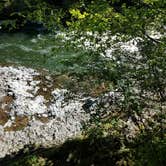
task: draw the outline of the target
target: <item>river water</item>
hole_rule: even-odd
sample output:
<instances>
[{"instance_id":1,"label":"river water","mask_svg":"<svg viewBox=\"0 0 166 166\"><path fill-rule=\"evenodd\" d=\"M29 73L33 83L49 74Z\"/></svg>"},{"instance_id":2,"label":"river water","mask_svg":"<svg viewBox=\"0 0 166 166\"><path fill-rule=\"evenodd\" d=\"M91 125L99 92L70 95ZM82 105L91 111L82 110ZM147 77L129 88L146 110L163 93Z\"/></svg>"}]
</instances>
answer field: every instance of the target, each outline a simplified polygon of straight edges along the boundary
<instances>
[{"instance_id":1,"label":"river water","mask_svg":"<svg viewBox=\"0 0 166 166\"><path fill-rule=\"evenodd\" d=\"M75 55L75 51L74 50L70 50L70 51L64 48L64 43L59 40L56 40L55 37L56 35L45 34L43 35L40 34L32 35L24 33L1 33L0 36L0 63L3 64L15 64L24 65L30 67L39 68L43 68L47 69L51 71L60 71L64 69L64 65L59 61L61 60Z\"/></svg>"},{"instance_id":2,"label":"river water","mask_svg":"<svg viewBox=\"0 0 166 166\"><path fill-rule=\"evenodd\" d=\"M112 48L103 46L102 45L108 42L112 43L111 42L115 39L110 39L116 37L112 36L109 38L107 33L100 37L94 34L89 34L90 38L86 36L77 37L75 47L73 47L71 43L72 41L72 33L70 34L66 33L58 32L54 34L31 34L23 32L18 33L0 33L0 64L12 64L21 65L33 68L42 69L46 69L54 73L74 73L83 75L86 74L90 71L94 74L103 71L103 61L102 63L104 57L98 56L98 52L92 55L92 52L87 52L88 48L95 50L94 48L102 46L105 54L107 58L112 58ZM126 43L120 43L121 49L134 53L134 52L138 52L137 43L132 40ZM94 41L95 38L100 38L99 42L96 44ZM82 38L83 41L80 46L79 40ZM77 36L74 32L73 36ZM87 40L91 38L92 42L89 40ZM84 44L82 48L82 43Z\"/></svg>"}]
</instances>

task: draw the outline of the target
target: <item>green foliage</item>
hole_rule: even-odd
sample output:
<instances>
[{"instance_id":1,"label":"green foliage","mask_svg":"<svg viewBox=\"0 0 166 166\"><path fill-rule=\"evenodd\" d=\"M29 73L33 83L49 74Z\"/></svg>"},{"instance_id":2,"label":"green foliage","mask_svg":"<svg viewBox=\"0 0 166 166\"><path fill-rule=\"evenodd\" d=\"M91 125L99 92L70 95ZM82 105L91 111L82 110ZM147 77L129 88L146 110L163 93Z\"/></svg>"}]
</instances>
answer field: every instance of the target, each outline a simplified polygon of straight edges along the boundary
<instances>
[{"instance_id":1,"label":"green foliage","mask_svg":"<svg viewBox=\"0 0 166 166\"><path fill-rule=\"evenodd\" d=\"M41 23L46 27L49 29L55 29L59 27L61 25L60 20L64 15L64 13L62 13L61 9L57 10L56 7L53 6L43 0L25 0L21 1L19 0L15 0L13 1L5 1L0 4L0 18L2 21L1 25L2 27L3 28L10 31L12 30L19 29L26 24L27 21L35 22L37 23ZM9 20L8 22L6 21ZM14 22L15 24L12 23Z\"/></svg>"},{"instance_id":2,"label":"green foliage","mask_svg":"<svg viewBox=\"0 0 166 166\"><path fill-rule=\"evenodd\" d=\"M165 22L165 16L166 14L164 9L165 3L160 0L130 1L121 1L117 0L113 1L87 1L83 0L77 1L66 1L62 2L56 1L53 3L43 0L38 1L26 0L21 1L19 0L13 1L5 1L1 2L0 7L0 18L4 19L13 20L17 23L17 26L11 26L11 28L18 28L27 21L32 21L41 22L48 28L52 29L56 27L61 27L66 25L74 30L103 31L108 30L108 29L115 33L120 32L134 35L137 31L137 36L145 30L149 24L155 24L156 27L159 20ZM161 30L162 26L159 25ZM58 4L62 4L59 7ZM8 11L6 14L6 10Z\"/></svg>"},{"instance_id":3,"label":"green foliage","mask_svg":"<svg viewBox=\"0 0 166 166\"><path fill-rule=\"evenodd\" d=\"M134 155L135 164L139 166L145 165L150 166L154 166L159 165L163 166L165 165L165 161L166 145L166 138L162 139L161 140L160 136L156 135L156 133L144 133L138 138L137 139L131 147L132 150ZM135 147L136 145L136 149Z\"/></svg>"},{"instance_id":4,"label":"green foliage","mask_svg":"<svg viewBox=\"0 0 166 166\"><path fill-rule=\"evenodd\" d=\"M73 28L73 29L93 31L98 31L111 30L112 33L118 33L120 32L137 36L142 36L142 33L147 29L150 24L157 26L155 27L160 26L160 30L161 29L163 28L161 24L162 21L165 22L165 16L164 3L161 3L161 1L157 1L153 2L151 1L147 1L138 7L139 6L135 5L128 7L126 3L122 3L120 7L121 9L117 11L116 9L115 11L116 4L115 7L113 3L112 7L107 1L102 2L100 1L93 1L88 5L86 7L84 13L86 13L83 18L79 19L79 17L76 18L76 17L72 15L73 17L71 24L67 22L69 26ZM77 8L79 9L71 9L74 10L79 11L81 14L81 9ZM160 24L158 26L158 20L160 20ZM147 7L147 4L151 6Z\"/></svg>"},{"instance_id":5,"label":"green foliage","mask_svg":"<svg viewBox=\"0 0 166 166\"><path fill-rule=\"evenodd\" d=\"M88 139L84 141L80 140L75 142L76 148L71 151L67 149L63 148L65 154L62 158L64 162L68 161L71 165L92 165L96 160L102 165L105 160L113 165L133 165L134 162L137 165L164 165L165 143L164 124L165 116L166 94L166 70L165 37L158 39L152 38L149 32L156 31L163 35L165 29L166 17L165 3L161 0L143 0L129 1L125 0L103 1L77 1L71 5L66 5L59 10L45 1L31 1L26 0L21 3L18 1L4 1L0 6L1 12L6 8L11 8L11 12L3 22L3 26L9 30L18 28L28 20L32 20L37 22L41 22L47 27L52 29L58 26L67 25L70 33L75 32L74 37L69 35L69 39L65 39L63 36L55 40L59 41L60 45L53 49L51 54L45 57L50 61L54 59L57 72L74 76L81 80L94 77L99 82L107 82L111 85L109 90L119 92L122 97L110 106L113 113L105 118L106 109L103 105L99 105L97 111L91 120L85 135ZM104 57L105 50L118 43L118 39L112 42L110 39L114 34L119 35L121 41L126 41L131 38L140 37L138 41L139 53L126 51L117 45L112 53L112 58ZM132 142L128 141L121 123L123 117L132 119L135 115L139 116L143 126L140 126L139 122L136 118L135 122L141 133ZM47 161L45 157L41 159L39 156L31 155L22 160L21 163L27 163L31 165L39 163L46 165ZM143 123L142 115L146 110L159 112L156 117L148 121L148 125ZM107 38L103 43L100 37L105 31L107 34ZM94 32L91 35L86 35L86 31ZM64 50L68 50L68 55L64 54ZM84 148L85 144L87 148L87 152ZM20 24L18 20L23 20Z\"/></svg>"},{"instance_id":6,"label":"green foliage","mask_svg":"<svg viewBox=\"0 0 166 166\"><path fill-rule=\"evenodd\" d=\"M6 165L11 166L18 166L22 165L29 166L47 166L45 165L50 166L54 165L53 164L53 163L49 161L45 158L41 157L37 155L27 155L26 157L22 158L17 161L13 162L10 162Z\"/></svg>"}]
</instances>

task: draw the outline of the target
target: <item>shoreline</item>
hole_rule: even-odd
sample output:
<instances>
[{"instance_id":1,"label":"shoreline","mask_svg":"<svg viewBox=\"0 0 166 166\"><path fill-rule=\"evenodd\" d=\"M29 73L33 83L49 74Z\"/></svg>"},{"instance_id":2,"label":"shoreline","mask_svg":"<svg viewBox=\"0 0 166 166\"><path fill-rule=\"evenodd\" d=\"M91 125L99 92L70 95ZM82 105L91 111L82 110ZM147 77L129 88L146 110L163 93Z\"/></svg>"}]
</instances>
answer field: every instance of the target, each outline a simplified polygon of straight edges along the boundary
<instances>
[{"instance_id":1,"label":"shoreline","mask_svg":"<svg viewBox=\"0 0 166 166\"><path fill-rule=\"evenodd\" d=\"M62 143L69 138L78 136L81 133L82 123L88 120L89 116L83 109L82 107L85 101L81 98L73 97L74 95L67 90L63 89L44 87L40 87L41 80L35 80L35 77L40 76L41 73L33 69L22 67L5 66L0 68L0 73L1 77L0 84L0 98L1 114L0 137L0 145L1 152L0 158L5 157L5 155L14 153L22 149L25 145L32 144L40 145L45 146L54 144L58 145L58 144ZM47 90L53 90L50 92L50 101L48 102L44 95L47 93ZM52 86L50 76L45 76L46 82L48 82L48 86Z\"/></svg>"}]
</instances>

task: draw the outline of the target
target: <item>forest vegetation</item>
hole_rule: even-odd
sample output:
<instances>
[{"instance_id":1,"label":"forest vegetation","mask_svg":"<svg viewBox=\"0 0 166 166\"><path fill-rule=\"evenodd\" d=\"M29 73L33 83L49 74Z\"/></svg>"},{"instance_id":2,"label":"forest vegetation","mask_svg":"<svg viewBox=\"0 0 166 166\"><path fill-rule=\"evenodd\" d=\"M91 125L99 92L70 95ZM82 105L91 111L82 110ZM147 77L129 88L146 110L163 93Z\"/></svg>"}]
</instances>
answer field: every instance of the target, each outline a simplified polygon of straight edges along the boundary
<instances>
[{"instance_id":1,"label":"forest vegetation","mask_svg":"<svg viewBox=\"0 0 166 166\"><path fill-rule=\"evenodd\" d=\"M125 166L129 165L148 166L164 166L166 162L165 155L166 157L166 35L166 1L162 0L62 0L0 0L0 31L12 33L22 31L28 26L38 26L42 27L44 33L49 33L56 34L57 31L65 32L67 40L63 45L68 51L75 50L79 53L78 56L70 56L66 59L59 59L60 63L64 65L63 69L57 71L63 74L68 74L73 77L89 92L86 88L99 87L94 90L96 95L108 92L120 93L121 97L111 104L112 111L108 114L106 108L101 104L92 115L90 121L85 126L82 138L65 142L62 146L47 149L35 147L29 147L21 152L13 158L8 161L8 157L3 161L4 165L19 166L23 165L28 166L34 165L39 166L49 165L77 166L108 166L112 165ZM126 137L124 133L124 127L121 126L121 120L130 117L135 123L139 130L139 134L135 137L131 139ZM130 41L137 42L138 52L133 52L127 51L121 48L117 43ZM144 122L144 114L146 111L151 112L155 112L155 115L150 117L148 121ZM110 58L103 56L112 45L115 46ZM55 55L58 50L54 48L50 55L46 56L47 59ZM56 40L64 40L64 35L57 37ZM93 80L92 86L88 87L89 79ZM112 36L115 36L115 40L111 41ZM86 45L86 41L92 44ZM152 34L157 33L157 37ZM101 39L105 37L104 41Z\"/></svg>"}]
</instances>

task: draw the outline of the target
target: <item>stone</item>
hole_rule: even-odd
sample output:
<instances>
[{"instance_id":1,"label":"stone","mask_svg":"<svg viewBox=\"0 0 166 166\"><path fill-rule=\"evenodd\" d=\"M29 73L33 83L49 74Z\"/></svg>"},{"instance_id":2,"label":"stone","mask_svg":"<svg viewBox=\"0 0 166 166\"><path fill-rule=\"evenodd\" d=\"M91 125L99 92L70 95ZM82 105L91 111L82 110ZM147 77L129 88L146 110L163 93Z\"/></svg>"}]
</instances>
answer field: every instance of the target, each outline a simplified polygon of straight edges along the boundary
<instances>
[{"instance_id":1,"label":"stone","mask_svg":"<svg viewBox=\"0 0 166 166\"><path fill-rule=\"evenodd\" d=\"M4 109L6 106L10 107L10 111L8 112L0 107L0 137L4 138L0 140L0 158L1 158L14 152L16 153L26 145L32 144L46 146L58 145L62 143L69 138L75 137L81 134L82 122L88 121L89 115L82 108L84 101L80 95L80 97L74 96L71 92L66 89L61 89L53 88L56 82L50 80L54 79L49 75L50 74L43 76L43 73L30 68L22 67L4 66L0 68L0 106L4 105ZM50 97L49 102L48 102L43 95L49 90L50 92L48 97ZM39 95L38 90L44 88L45 93ZM43 87L49 79L49 88L45 87ZM44 80L44 84L40 83Z\"/></svg>"}]
</instances>

